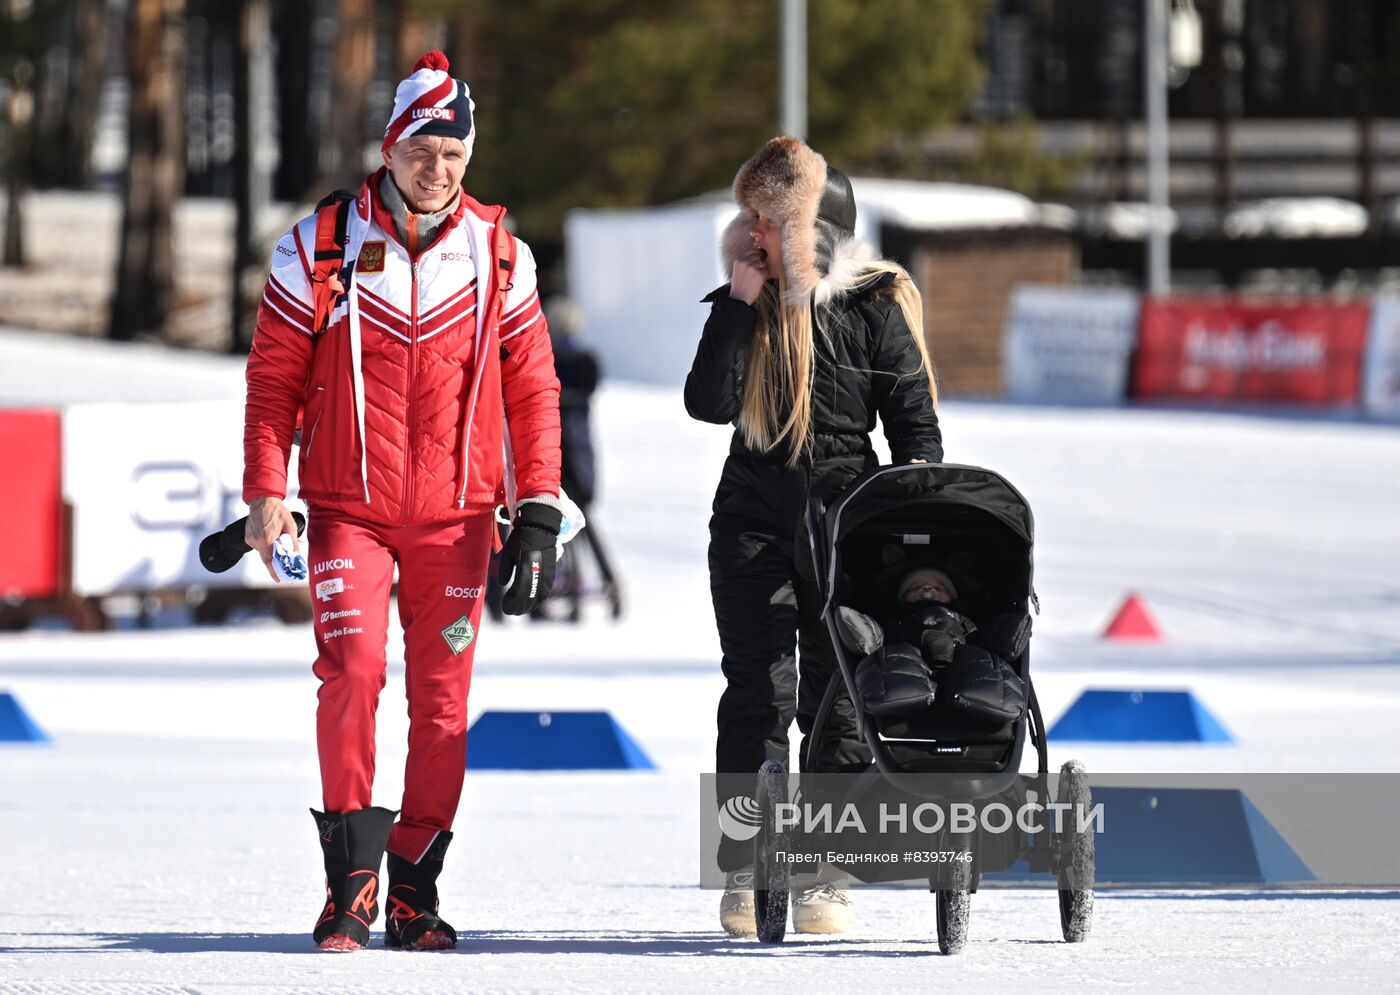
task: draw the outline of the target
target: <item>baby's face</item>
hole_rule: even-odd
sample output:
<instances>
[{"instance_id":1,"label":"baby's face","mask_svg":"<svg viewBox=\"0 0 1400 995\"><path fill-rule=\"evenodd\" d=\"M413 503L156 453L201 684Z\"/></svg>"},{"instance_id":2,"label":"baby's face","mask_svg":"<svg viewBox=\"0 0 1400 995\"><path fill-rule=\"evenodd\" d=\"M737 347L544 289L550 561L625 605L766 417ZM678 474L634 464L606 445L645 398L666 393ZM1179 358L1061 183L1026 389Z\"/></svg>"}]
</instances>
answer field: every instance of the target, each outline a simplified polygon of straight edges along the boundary
<instances>
[{"instance_id":1,"label":"baby's face","mask_svg":"<svg viewBox=\"0 0 1400 995\"><path fill-rule=\"evenodd\" d=\"M949 603L954 600L951 582L948 577L940 571L930 569L917 571L905 579L901 586L901 600L907 603L928 602Z\"/></svg>"}]
</instances>

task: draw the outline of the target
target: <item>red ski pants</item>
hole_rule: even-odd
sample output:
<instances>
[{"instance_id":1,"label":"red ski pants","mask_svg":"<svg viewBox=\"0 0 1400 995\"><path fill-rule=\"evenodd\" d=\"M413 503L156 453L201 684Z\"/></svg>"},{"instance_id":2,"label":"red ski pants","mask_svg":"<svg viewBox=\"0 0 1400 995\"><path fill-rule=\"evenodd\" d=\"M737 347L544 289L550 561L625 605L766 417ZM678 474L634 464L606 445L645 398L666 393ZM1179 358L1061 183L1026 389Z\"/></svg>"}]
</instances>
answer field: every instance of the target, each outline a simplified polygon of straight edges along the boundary
<instances>
[{"instance_id":1,"label":"red ski pants","mask_svg":"<svg viewBox=\"0 0 1400 995\"><path fill-rule=\"evenodd\" d=\"M440 830L450 830L460 798L465 770L468 690L495 525L489 508L460 521L409 526L387 526L312 509L308 559L318 657L312 670L318 679L317 739L325 810L342 814L371 806L375 761L375 723L378 698L386 680L386 650L390 593L396 562L399 570L398 607L405 635L406 687L410 725L401 815L389 838L389 850L411 861L418 860Z\"/></svg>"}]
</instances>

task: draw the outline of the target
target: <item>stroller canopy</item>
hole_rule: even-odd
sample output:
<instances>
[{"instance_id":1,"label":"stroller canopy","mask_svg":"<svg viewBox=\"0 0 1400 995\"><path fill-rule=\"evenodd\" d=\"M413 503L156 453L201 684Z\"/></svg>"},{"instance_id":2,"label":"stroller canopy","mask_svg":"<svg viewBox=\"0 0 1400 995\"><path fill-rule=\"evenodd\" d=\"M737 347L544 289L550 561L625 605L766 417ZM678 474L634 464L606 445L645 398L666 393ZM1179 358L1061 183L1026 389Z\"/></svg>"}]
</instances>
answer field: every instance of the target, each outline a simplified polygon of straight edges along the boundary
<instances>
[{"instance_id":1,"label":"stroller canopy","mask_svg":"<svg viewBox=\"0 0 1400 995\"><path fill-rule=\"evenodd\" d=\"M824 513L815 533L812 551L824 599L830 607L843 571L842 551L847 539L862 532L905 532L904 540L930 542L945 553L949 547L940 539L956 532L970 542L975 536L986 549L959 550L966 557L981 553L988 569L1000 574L1000 587L1019 601L1031 597L1031 558L1034 530L1032 511L1021 493L998 473L978 467L952 464L903 464L873 469L856 478ZM909 527L915 527L925 535L908 536Z\"/></svg>"}]
</instances>

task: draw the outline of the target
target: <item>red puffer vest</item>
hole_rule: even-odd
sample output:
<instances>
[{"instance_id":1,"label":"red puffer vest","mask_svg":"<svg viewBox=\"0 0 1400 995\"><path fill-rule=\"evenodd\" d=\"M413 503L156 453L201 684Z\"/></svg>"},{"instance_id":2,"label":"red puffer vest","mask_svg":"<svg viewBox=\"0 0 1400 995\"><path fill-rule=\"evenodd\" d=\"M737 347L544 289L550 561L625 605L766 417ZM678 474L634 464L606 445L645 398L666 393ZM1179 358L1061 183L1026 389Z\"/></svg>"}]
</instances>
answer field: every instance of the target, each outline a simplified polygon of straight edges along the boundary
<instances>
[{"instance_id":1,"label":"red puffer vest","mask_svg":"<svg viewBox=\"0 0 1400 995\"><path fill-rule=\"evenodd\" d=\"M247 368L244 499L286 495L288 459L300 411L299 496L311 504L387 524L418 524L452 519L503 501L507 443L519 498L560 493L558 385L548 333L535 284L535 266L528 247L503 229L504 208L483 206L465 194L435 240L411 257L378 196L383 169L366 180L349 215L346 257L355 259L346 294L321 334L315 334L311 279L317 216L302 219L276 246Z\"/></svg>"}]
</instances>

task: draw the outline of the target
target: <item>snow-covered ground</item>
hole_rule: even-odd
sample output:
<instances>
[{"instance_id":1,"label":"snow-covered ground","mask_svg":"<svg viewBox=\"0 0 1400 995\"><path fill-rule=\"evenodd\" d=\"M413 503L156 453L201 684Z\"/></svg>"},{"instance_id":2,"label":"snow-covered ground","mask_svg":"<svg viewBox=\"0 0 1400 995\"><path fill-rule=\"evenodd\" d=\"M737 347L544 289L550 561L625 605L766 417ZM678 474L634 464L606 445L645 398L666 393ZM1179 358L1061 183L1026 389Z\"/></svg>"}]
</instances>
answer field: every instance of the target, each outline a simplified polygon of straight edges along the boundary
<instances>
[{"instance_id":1,"label":"snow-covered ground","mask_svg":"<svg viewBox=\"0 0 1400 995\"><path fill-rule=\"evenodd\" d=\"M614 624L599 609L579 627L514 622L487 627L480 640L471 708L609 708L660 765L656 774L470 774L442 885L444 912L464 938L453 954L400 954L376 948L349 957L317 954L307 936L322 894L319 851L307 807L318 804L310 628L271 626L76 635L56 631L0 636L0 682L54 738L53 746L0 747L0 850L8 858L0 909L0 992L876 990L1352 990L1397 986L1400 895L1106 892L1088 944L1061 944L1053 891L986 889L973 898L972 942L959 958L936 956L933 898L921 890L860 890L855 932L833 940L793 937L778 949L727 939L717 929L718 893L698 890L699 772L711 768L714 705L722 685L705 569L708 507L728 433L687 420L675 391L611 385L596 405L606 489L596 516L627 580L627 618ZM1075 410L948 403L942 413L949 460L993 466L1019 485L1037 512L1037 587L1044 609L1034 642L1036 685L1051 722L1085 685L1192 687L1238 738L1228 747L1052 747L1053 763L1077 755L1094 771L1400 771L1400 428L1316 420L1152 411ZM391 635L391 676L381 711L379 804L396 805L406 729L397 636ZM1122 647L1097 636L1128 590L1145 596L1169 637L1162 645Z\"/></svg>"}]
</instances>

